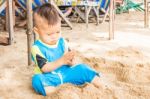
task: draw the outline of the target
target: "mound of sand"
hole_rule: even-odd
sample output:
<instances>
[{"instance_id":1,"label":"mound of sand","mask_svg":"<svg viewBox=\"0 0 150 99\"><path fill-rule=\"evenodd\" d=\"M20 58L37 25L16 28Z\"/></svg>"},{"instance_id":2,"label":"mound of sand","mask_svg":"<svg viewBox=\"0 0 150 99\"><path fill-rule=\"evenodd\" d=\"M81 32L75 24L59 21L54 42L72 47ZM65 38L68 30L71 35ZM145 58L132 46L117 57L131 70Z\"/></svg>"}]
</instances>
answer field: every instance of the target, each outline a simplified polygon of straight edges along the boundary
<instances>
[{"instance_id":1,"label":"mound of sand","mask_svg":"<svg viewBox=\"0 0 150 99\"><path fill-rule=\"evenodd\" d=\"M141 60L141 58L145 57L139 49L131 47L126 47L124 48L119 48L115 50L107 52L108 57L120 57L120 60L118 61L111 59L113 60L110 60L102 58L94 58L96 57L88 58L82 57L83 61L91 66L95 69L103 73L104 75L104 77L108 77L108 80L111 81L107 84L109 84L108 86L112 87L111 90L114 90L112 91L120 94L115 94L115 98L116 97L120 99L124 99L137 98L142 97L140 98L148 99L149 96L150 98L150 73L149 75L150 69L150 64L146 62L144 63L139 63L132 61L132 62L129 60ZM126 61L121 61L121 59L124 60L124 56L126 59ZM122 93L118 91L122 91L123 89L123 92ZM127 96L123 98L122 96ZM111 82L113 82L113 83L109 83ZM130 62L132 63L129 63Z\"/></svg>"},{"instance_id":2,"label":"mound of sand","mask_svg":"<svg viewBox=\"0 0 150 99\"><path fill-rule=\"evenodd\" d=\"M88 83L82 86L76 86L69 84L65 84L58 87L57 86L57 91L52 94L52 95L47 97L47 98L54 99L100 99L125 99L141 98L148 99L150 96L150 73L149 75L150 69L146 69L142 67L148 67L150 66L149 63L145 64L132 64L134 63L130 64L125 62L109 60L104 58L98 57L85 57L80 53L78 51L78 56L76 61L79 60L87 64L96 70L102 73L102 79L106 84L108 88L104 90L99 89L92 85L93 84L88 84ZM137 56L140 56L139 59L144 56L140 50L136 48L130 47L127 47L123 48L119 48L115 50L107 52L106 55L110 56L110 57L113 56L125 57L128 55L129 60L132 58L137 58ZM116 51L116 55L115 53Z\"/></svg>"},{"instance_id":3,"label":"mound of sand","mask_svg":"<svg viewBox=\"0 0 150 99\"><path fill-rule=\"evenodd\" d=\"M109 51L108 54L110 56L114 56L123 57L127 57L128 58L129 57L134 58L132 57L137 58L135 57L140 58L138 57L142 58L143 56L142 52L140 52L140 50L134 47L130 46L128 47L123 47L125 48L121 47L113 51Z\"/></svg>"},{"instance_id":4,"label":"mound of sand","mask_svg":"<svg viewBox=\"0 0 150 99\"><path fill-rule=\"evenodd\" d=\"M99 72L101 72L102 76L101 78L103 82L105 82L108 88L104 90L96 88L94 85L88 83L82 86L76 86L69 84L65 84L58 87L57 88L56 92L45 98L51 99L132 99L139 98L148 99L150 96L150 63L146 62L141 63L143 62L138 63L133 61L132 63L129 63L131 59L135 58L139 60L144 57L145 57L139 49L131 47L124 47L114 50L106 52L106 56L110 59L103 57L86 57L82 55L82 54L78 52L78 57L76 58L77 64L79 61L87 64ZM40 99L45 97L36 94L33 90L31 86L31 78L33 67L28 67L19 62L21 57L23 56L18 56L18 58L17 59L13 59L6 63L4 61L3 65L5 66L4 68L0 67L1 71L2 69L4 70L0 72L0 82L4 84L0 84L0 96L2 96L5 98L23 98L21 97L27 98L31 97L34 98L38 98ZM113 57L119 57L118 60L119 61L111 59L111 58L115 58ZM7 54L5 54L5 57L10 56ZM125 62L123 57L125 56L126 60ZM5 50L6 53L10 50ZM16 55L15 53L12 55ZM5 61L7 60L2 60ZM15 67L18 66L20 67Z\"/></svg>"}]
</instances>

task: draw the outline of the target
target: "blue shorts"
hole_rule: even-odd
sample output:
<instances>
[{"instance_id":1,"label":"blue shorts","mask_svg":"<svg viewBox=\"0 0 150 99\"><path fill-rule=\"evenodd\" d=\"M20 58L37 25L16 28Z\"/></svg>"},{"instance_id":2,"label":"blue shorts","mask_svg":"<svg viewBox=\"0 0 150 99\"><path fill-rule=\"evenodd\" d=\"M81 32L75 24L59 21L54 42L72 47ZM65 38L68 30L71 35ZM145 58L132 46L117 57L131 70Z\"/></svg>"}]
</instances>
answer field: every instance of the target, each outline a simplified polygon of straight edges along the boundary
<instances>
[{"instance_id":1,"label":"blue shorts","mask_svg":"<svg viewBox=\"0 0 150 99\"><path fill-rule=\"evenodd\" d=\"M84 64L78 64L78 65L71 67L68 66L66 70L65 68L65 71L60 73L52 73L54 72L47 73L37 74L33 75L32 80L32 86L36 92L45 96L46 96L46 94L44 88L44 87L49 86L53 86L55 87L60 85L64 83L69 83L77 85L81 85L87 82L90 83L96 75L99 76L99 73L98 73L94 70L88 66Z\"/></svg>"}]
</instances>

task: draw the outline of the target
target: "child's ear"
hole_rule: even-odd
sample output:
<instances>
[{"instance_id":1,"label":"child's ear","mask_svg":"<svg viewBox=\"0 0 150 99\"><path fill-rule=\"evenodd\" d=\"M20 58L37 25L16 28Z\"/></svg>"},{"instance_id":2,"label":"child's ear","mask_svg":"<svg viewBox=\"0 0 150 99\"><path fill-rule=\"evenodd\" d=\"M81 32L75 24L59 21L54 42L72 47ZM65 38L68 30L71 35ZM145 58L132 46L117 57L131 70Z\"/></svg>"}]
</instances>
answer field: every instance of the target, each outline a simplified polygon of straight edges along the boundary
<instances>
[{"instance_id":1,"label":"child's ear","mask_svg":"<svg viewBox=\"0 0 150 99\"><path fill-rule=\"evenodd\" d=\"M37 34L38 34L38 30L35 26L33 29L33 31Z\"/></svg>"}]
</instances>

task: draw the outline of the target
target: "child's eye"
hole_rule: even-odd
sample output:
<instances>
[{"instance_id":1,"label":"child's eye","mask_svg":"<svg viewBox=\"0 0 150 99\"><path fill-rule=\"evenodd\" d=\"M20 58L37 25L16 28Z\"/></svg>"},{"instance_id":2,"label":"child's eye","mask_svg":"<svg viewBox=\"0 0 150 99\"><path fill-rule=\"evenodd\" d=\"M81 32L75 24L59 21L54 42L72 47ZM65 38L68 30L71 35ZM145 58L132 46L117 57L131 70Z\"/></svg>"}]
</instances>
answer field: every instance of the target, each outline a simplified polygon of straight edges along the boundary
<instances>
[{"instance_id":1,"label":"child's eye","mask_svg":"<svg viewBox=\"0 0 150 99\"><path fill-rule=\"evenodd\" d=\"M46 34L49 36L52 34L48 33Z\"/></svg>"},{"instance_id":2,"label":"child's eye","mask_svg":"<svg viewBox=\"0 0 150 99\"><path fill-rule=\"evenodd\" d=\"M61 32L57 32L55 33L47 33L48 36L52 35L57 33L58 34Z\"/></svg>"}]
</instances>

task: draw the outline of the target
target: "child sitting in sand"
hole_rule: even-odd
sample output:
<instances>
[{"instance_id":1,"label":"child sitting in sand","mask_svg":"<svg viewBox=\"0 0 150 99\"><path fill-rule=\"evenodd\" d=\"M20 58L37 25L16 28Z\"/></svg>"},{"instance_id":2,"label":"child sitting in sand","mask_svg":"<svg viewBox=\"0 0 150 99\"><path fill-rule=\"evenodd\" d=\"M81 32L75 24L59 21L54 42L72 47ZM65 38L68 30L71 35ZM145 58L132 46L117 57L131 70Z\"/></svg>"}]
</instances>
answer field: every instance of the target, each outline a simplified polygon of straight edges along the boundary
<instances>
[{"instance_id":1,"label":"child sitting in sand","mask_svg":"<svg viewBox=\"0 0 150 99\"><path fill-rule=\"evenodd\" d=\"M50 94L55 91L56 86L58 86L65 83L70 83L76 85L81 85L87 83L85 82L92 83L99 88L103 85L101 85L100 77L99 73L94 70L88 66L84 64L81 64L73 65L73 61L75 56L75 52L73 51L69 51L69 46L68 48L67 43L63 37L61 37L61 19L59 15L53 6L54 5L49 4L45 4L40 7L34 12L34 20L35 24L34 28L34 32L38 33L39 37L39 39L33 44L32 49L32 58L35 63L36 67L35 68L35 73L32 78L32 85L34 89L36 92L45 96Z\"/></svg>"}]
</instances>

